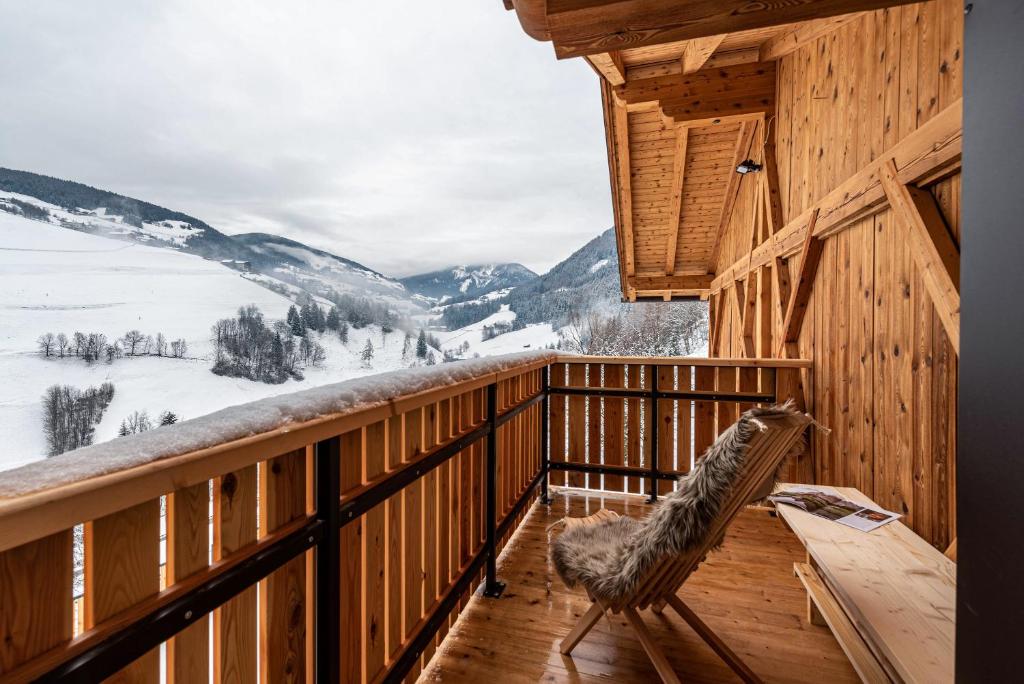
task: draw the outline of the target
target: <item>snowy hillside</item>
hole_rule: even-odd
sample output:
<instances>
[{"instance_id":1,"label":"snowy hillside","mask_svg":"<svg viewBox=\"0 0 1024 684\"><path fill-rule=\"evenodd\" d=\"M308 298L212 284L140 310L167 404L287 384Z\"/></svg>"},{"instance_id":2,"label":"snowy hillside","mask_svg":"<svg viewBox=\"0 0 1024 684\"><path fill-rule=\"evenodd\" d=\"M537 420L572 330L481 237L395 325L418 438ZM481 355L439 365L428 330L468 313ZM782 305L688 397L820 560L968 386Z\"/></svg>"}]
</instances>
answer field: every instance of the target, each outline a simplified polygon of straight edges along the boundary
<instances>
[{"instance_id":1,"label":"snowy hillside","mask_svg":"<svg viewBox=\"0 0 1024 684\"><path fill-rule=\"evenodd\" d=\"M361 264L293 240L257 233L232 236L221 233L199 219L138 200L77 183L26 172L0 168L0 212L33 219L97 235L185 252L223 263L237 270L267 275L318 296L330 298L342 294L373 299L407 315L419 314L430 305L413 299L401 283Z\"/></svg>"},{"instance_id":2,"label":"snowy hillside","mask_svg":"<svg viewBox=\"0 0 1024 684\"><path fill-rule=\"evenodd\" d=\"M84 388L109 381L115 385L115 395L96 430L96 443L115 437L121 420L134 411L146 411L153 417L168 409L183 418L195 417L223 407L340 380L408 366L413 359L402 359L404 332L396 331L384 336L378 326L349 330L347 345L333 335L316 336L328 355L322 368L306 368L304 381L271 385L210 373L210 328L216 320L232 316L240 305L256 304L268 319L283 319L291 301L218 263L180 252L117 241L0 213L0 378L0 440L5 447L0 457L0 470L42 458L46 450L42 427L42 394L48 386L59 383ZM185 359L143 356L88 363L79 358L42 358L35 342L42 333L100 332L113 340L132 328L153 336L161 332L169 339L185 338L189 349ZM359 357L369 338L376 352L368 368Z\"/></svg>"},{"instance_id":3,"label":"snowy hillside","mask_svg":"<svg viewBox=\"0 0 1024 684\"><path fill-rule=\"evenodd\" d=\"M549 323L528 325L524 328L501 333L487 339L486 330L505 329L501 326L511 326L517 315L504 304L497 312L478 322L453 331L436 333L442 344L442 350L462 358L471 358L476 355L486 356L541 349L558 343L559 336Z\"/></svg>"},{"instance_id":4,"label":"snowy hillside","mask_svg":"<svg viewBox=\"0 0 1024 684\"><path fill-rule=\"evenodd\" d=\"M497 290L513 288L536 277L534 272L519 263L504 263L500 264L470 265L457 266L444 270L412 276L401 279L402 283L412 292L430 302L441 303L474 299Z\"/></svg>"}]
</instances>

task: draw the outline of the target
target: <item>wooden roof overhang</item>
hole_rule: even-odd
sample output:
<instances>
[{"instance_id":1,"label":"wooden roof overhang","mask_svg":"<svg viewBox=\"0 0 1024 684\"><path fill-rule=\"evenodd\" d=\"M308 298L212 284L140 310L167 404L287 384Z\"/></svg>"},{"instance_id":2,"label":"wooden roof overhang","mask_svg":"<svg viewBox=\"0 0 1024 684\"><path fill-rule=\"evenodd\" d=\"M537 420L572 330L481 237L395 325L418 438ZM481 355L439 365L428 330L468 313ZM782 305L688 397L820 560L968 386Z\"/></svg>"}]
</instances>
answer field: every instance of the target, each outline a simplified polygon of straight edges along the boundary
<instances>
[{"instance_id":1,"label":"wooden roof overhang","mask_svg":"<svg viewBox=\"0 0 1024 684\"><path fill-rule=\"evenodd\" d=\"M735 168L749 158L765 166L759 180L760 214L771 235L781 229L781 209L771 181L775 175L772 137L767 133L775 113L776 60L869 10L901 4L906 0L806 0L794 3L752 3L747 0L505 0L506 7L515 10L526 33L539 40L551 41L559 58L584 56L600 77L623 300L707 297L715 282L722 237L731 219L741 179Z\"/></svg>"}]
</instances>

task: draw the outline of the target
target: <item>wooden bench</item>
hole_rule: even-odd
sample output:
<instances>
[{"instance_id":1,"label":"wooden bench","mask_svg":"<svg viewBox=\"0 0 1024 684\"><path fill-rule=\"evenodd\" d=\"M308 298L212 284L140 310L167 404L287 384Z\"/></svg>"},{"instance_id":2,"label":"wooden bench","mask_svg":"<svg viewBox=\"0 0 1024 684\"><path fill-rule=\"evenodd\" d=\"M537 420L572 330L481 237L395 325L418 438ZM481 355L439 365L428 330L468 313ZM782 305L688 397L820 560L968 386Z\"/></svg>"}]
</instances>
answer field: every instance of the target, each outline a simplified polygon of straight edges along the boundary
<instances>
[{"instance_id":1,"label":"wooden bench","mask_svg":"<svg viewBox=\"0 0 1024 684\"><path fill-rule=\"evenodd\" d=\"M808 592L808 618L812 623L828 625L862 679L868 682L953 682L955 615L956 564L897 520L868 534L819 517L782 503L776 507L780 517L807 549L807 563L794 563L794 571ZM881 508L855 488L823 487L852 501ZM790 485L780 484L780 490Z\"/></svg>"}]
</instances>

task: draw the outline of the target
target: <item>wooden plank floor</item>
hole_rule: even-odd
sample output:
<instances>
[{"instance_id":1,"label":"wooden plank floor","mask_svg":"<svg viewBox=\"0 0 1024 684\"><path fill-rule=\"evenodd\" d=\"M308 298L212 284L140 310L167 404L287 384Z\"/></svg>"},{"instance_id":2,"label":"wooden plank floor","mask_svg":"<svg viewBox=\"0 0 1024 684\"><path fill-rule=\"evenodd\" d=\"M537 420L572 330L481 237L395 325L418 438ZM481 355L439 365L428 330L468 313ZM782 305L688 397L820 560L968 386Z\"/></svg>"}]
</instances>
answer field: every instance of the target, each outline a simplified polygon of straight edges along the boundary
<instances>
[{"instance_id":1,"label":"wooden plank floor","mask_svg":"<svg viewBox=\"0 0 1024 684\"><path fill-rule=\"evenodd\" d=\"M499 577L509 585L501 599L493 600L475 595L420 679L425 682L574 682L607 681L640 682L657 681L657 675L622 615L602 620L569 657L560 656L557 646L590 604L581 590L570 591L563 585L547 559L548 525L566 515L585 516L603 507L640 518L650 509L643 498L556 493L551 507L535 505L499 561ZM711 555L680 592L680 596L767 682L857 682L857 677L828 629L807 623L805 593L792 571L793 563L804 559L803 549L793 535L765 511L747 510L732 524L722 549ZM680 678L686 682L728 682L739 681L697 635L670 609L660 616L644 610L641 615L663 647Z\"/></svg>"}]
</instances>

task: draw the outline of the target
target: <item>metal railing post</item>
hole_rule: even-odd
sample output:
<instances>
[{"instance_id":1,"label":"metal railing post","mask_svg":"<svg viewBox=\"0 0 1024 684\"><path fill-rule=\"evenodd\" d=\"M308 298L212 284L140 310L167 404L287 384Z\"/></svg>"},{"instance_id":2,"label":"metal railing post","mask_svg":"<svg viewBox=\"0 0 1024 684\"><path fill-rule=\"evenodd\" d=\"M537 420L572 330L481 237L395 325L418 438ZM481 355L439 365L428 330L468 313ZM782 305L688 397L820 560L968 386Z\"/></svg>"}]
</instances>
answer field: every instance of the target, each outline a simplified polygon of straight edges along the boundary
<instances>
[{"instance_id":1,"label":"metal railing post","mask_svg":"<svg viewBox=\"0 0 1024 684\"><path fill-rule=\"evenodd\" d=\"M651 424L651 449L649 475L649 485L650 489L648 503L655 503L658 498L658 459L659 441L658 437L660 428L659 419L658 372L655 366L651 366L651 405L652 409Z\"/></svg>"},{"instance_id":2,"label":"metal railing post","mask_svg":"<svg viewBox=\"0 0 1024 684\"><path fill-rule=\"evenodd\" d=\"M338 654L341 647L340 620L340 571L340 461L341 457L340 436L318 442L315 446L316 494L317 518L324 522L325 530L322 540L316 547L316 575L315 582L316 594L314 632L316 681L337 684L340 680L340 661Z\"/></svg>"},{"instance_id":3,"label":"metal railing post","mask_svg":"<svg viewBox=\"0 0 1024 684\"><path fill-rule=\"evenodd\" d=\"M550 382L549 378L550 366L545 366L542 370L542 391L543 395L541 412L540 431L541 465L542 473L540 503L547 505L554 503L549 494L548 483L550 466L549 423L549 394Z\"/></svg>"},{"instance_id":4,"label":"metal railing post","mask_svg":"<svg viewBox=\"0 0 1024 684\"><path fill-rule=\"evenodd\" d=\"M493 598L499 598L506 585L496 579L496 525L496 491L497 487L496 476L497 454L497 384L493 383L487 386L488 420L489 430L487 440L486 463L486 497L485 501L486 521L486 546L487 550L486 573L484 595Z\"/></svg>"}]
</instances>

